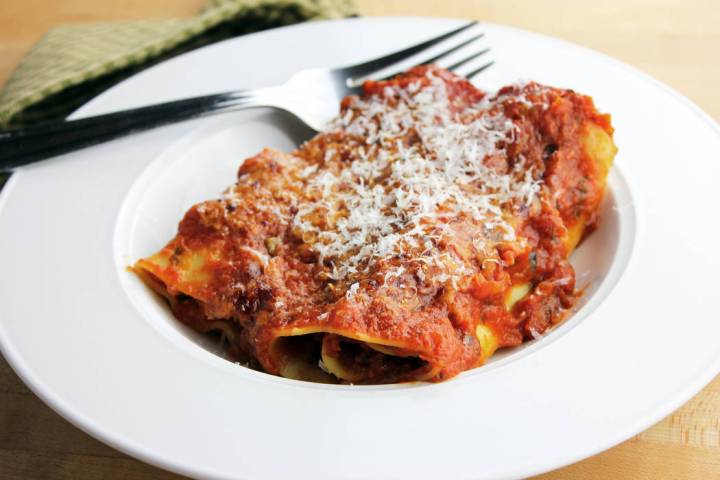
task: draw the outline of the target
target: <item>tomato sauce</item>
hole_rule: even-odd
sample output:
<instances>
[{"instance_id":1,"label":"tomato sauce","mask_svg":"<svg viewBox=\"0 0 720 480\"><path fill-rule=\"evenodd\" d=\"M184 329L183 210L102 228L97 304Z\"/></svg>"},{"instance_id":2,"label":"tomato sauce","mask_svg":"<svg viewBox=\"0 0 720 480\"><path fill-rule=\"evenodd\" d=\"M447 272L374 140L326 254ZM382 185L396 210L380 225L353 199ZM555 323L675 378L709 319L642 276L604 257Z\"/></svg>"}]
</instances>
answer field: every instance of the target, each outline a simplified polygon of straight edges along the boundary
<instances>
[{"instance_id":1,"label":"tomato sauce","mask_svg":"<svg viewBox=\"0 0 720 480\"><path fill-rule=\"evenodd\" d=\"M531 200L506 212L507 221L514 226L515 240L495 239L490 249L477 249L475 238L490 235L476 220L440 215L435 221L448 233L432 244L453 259L461 273L444 282L434 269L418 269L412 248L378 259L350 279L332 277L336 263L322 258L313 244L319 234L298 229L296 219L306 203L319 201L318 193L307 186L306 172L341 172L363 155L367 140L342 129L320 133L290 155L268 149L245 161L238 172L238 182L224 198L199 204L189 210L180 224L178 234L159 255L168 260L166 265L151 258L135 267L152 273L177 300L172 307L177 318L202 332L206 322L221 320L233 325L232 340L237 350L251 354L267 372L281 374L288 356L276 351L277 338L295 335L337 335L327 353L347 364L362 364L369 383L417 379L418 371L431 376L425 380L440 381L483 363L494 348L510 347L538 337L569 314L579 295L568 258L575 245L572 232L587 232L595 225L608 171L584 142L590 124L611 136L610 116L599 114L588 96L531 83L506 87L492 97L450 73L434 67L420 67L389 81L365 82L363 98L348 97L341 104L341 117L358 108L359 101L392 92L418 91L438 77L444 82L452 115L462 116L469 106L482 105L511 125L512 137L497 142L498 153L476 160L500 175L520 170L533 178L538 189ZM422 148L419 132L403 134L398 149ZM329 229L353 212L346 212L337 219L308 217L310 223ZM480 324L491 330L495 345L485 346L475 332ZM528 290L510 303L510 290ZM378 350L363 345L367 342L386 346Z\"/></svg>"}]
</instances>

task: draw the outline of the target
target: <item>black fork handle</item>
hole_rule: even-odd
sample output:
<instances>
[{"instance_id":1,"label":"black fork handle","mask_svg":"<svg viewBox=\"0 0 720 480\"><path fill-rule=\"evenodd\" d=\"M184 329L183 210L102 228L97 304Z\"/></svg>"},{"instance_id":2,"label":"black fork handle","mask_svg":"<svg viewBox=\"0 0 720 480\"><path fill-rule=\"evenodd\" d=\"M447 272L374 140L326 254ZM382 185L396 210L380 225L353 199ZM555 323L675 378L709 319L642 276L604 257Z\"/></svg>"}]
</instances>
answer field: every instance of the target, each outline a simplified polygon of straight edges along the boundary
<instances>
[{"instance_id":1,"label":"black fork handle","mask_svg":"<svg viewBox=\"0 0 720 480\"><path fill-rule=\"evenodd\" d=\"M75 120L42 123L36 126L5 131L0 131L0 172L7 172L21 166L54 156L114 139L125 135L192 118L250 105L255 99L251 92L230 92L174 101Z\"/></svg>"}]
</instances>

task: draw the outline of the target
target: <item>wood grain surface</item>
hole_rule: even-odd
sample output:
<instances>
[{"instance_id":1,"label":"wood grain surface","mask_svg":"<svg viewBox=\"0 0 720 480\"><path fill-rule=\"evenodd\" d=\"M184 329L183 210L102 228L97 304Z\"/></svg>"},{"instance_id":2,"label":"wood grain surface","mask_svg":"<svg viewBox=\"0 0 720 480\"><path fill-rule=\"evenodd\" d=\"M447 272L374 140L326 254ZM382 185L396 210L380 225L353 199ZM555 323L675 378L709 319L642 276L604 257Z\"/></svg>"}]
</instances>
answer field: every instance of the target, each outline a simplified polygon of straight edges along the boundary
<instances>
[{"instance_id":1,"label":"wood grain surface","mask_svg":"<svg viewBox=\"0 0 720 480\"><path fill-rule=\"evenodd\" d=\"M510 25L559 37L601 51L642 69L686 95L717 120L720 120L720 3L716 0L604 0L586 1L566 0L526 1L482 0L356 0L364 15L424 15L476 19ZM71 425L47 407L26 388L0 357L0 479L167 479L179 477L133 459L95 440ZM544 480L609 478L658 479L703 479L720 478L720 380L719 376L686 405L648 430L605 452L570 466L538 477ZM48 29L61 23L177 17L194 14L206 0L0 0L0 82L4 81L28 49Z\"/></svg>"}]
</instances>

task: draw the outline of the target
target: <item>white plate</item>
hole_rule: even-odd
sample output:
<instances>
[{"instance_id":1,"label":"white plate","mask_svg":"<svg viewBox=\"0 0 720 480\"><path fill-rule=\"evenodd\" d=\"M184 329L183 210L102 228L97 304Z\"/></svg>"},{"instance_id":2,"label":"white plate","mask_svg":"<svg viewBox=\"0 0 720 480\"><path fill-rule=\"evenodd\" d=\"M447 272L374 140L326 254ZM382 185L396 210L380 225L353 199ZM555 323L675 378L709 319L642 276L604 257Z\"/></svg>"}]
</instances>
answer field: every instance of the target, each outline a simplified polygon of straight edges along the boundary
<instances>
[{"instance_id":1,"label":"white plate","mask_svg":"<svg viewBox=\"0 0 720 480\"><path fill-rule=\"evenodd\" d=\"M574 258L580 276L592 281L586 304L571 319L539 341L442 384L369 387L325 386L288 380L245 369L209 352L213 347L176 324L163 305L123 268L141 255L148 255L171 237L182 212L194 202L217 195L231 180L241 160L266 145L290 149L302 133L291 119L271 112L239 113L156 130L25 168L13 175L0 196L0 341L4 355L22 378L49 405L88 433L130 454L168 469L193 476L252 479L411 479L516 477L547 471L601 451L650 426L686 401L718 372L720 365L720 320L714 305L720 256L714 253L720 228L716 220L720 141L718 126L690 102L645 75L597 53L542 36L498 26L482 25L498 64L477 80L485 88L526 78L593 94L599 109L612 113L620 152L610 180L611 192L604 206L605 222ZM344 64L371 57L456 26L458 21L414 18L370 18L305 24L242 37L198 50L146 70L86 104L77 117L190 95L277 83L303 67Z\"/></svg>"}]
</instances>

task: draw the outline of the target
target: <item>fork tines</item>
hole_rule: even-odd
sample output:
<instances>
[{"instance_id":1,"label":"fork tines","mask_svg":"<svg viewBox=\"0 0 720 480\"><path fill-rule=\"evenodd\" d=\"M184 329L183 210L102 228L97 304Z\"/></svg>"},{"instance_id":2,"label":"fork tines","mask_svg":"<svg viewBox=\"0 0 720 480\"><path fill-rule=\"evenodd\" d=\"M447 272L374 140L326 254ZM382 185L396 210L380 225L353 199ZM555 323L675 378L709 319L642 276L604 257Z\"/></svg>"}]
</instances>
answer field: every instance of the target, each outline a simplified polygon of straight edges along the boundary
<instances>
[{"instance_id":1,"label":"fork tines","mask_svg":"<svg viewBox=\"0 0 720 480\"><path fill-rule=\"evenodd\" d=\"M475 20L450 31L419 43L378 58L342 69L346 75L348 86L358 86L367 78L378 78L387 79L412 66L436 63L442 67L471 79L478 74L491 66L494 62L488 61L480 65L475 60L487 54L491 49L486 47L478 50L476 43L484 37L484 33L476 33L448 47L449 44L464 32L470 32L471 28L478 24ZM462 52L471 52L447 66L443 60L448 60ZM427 55L430 50L437 50L436 47L445 46L444 50ZM460 69L464 66L468 68Z\"/></svg>"}]
</instances>

